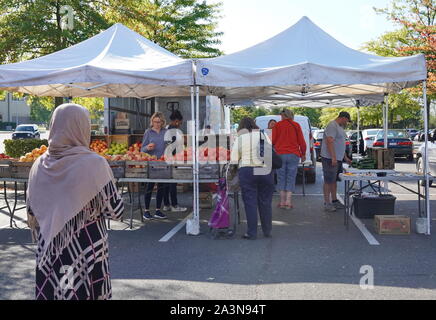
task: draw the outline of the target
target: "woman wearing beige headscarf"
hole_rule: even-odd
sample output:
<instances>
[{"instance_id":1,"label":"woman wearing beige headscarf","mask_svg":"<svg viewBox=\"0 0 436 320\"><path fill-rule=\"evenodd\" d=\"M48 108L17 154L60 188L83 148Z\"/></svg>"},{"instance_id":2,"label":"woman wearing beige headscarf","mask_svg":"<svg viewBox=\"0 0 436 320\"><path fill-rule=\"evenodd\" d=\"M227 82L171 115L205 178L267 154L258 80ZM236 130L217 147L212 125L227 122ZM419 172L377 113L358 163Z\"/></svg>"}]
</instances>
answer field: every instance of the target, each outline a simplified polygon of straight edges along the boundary
<instances>
[{"instance_id":1,"label":"woman wearing beige headscarf","mask_svg":"<svg viewBox=\"0 0 436 320\"><path fill-rule=\"evenodd\" d=\"M106 160L89 149L90 137L90 120L89 113L83 106L72 104L63 104L54 111L50 125L49 144L48 151L36 160L30 172L27 203L28 221L33 237L37 239L36 276L36 300L93 299L110 299L112 295L108 261L108 248L107 231L104 217L119 219L124 209L122 200L115 187L112 172Z\"/></svg>"}]
</instances>

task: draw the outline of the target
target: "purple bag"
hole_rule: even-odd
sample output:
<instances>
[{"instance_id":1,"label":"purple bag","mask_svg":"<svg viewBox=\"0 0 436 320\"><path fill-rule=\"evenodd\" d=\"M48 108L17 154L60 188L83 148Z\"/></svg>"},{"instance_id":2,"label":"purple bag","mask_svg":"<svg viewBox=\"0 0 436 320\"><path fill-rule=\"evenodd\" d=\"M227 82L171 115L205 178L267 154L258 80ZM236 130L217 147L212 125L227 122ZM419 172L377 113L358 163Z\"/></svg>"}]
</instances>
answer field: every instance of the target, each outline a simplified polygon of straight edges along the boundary
<instances>
[{"instance_id":1,"label":"purple bag","mask_svg":"<svg viewBox=\"0 0 436 320\"><path fill-rule=\"evenodd\" d=\"M208 224L210 228L219 229L225 228L229 228L230 224L229 207L229 201L227 193L227 186L225 178L220 178L218 184L218 189L217 194L218 198L215 210L214 211Z\"/></svg>"}]
</instances>

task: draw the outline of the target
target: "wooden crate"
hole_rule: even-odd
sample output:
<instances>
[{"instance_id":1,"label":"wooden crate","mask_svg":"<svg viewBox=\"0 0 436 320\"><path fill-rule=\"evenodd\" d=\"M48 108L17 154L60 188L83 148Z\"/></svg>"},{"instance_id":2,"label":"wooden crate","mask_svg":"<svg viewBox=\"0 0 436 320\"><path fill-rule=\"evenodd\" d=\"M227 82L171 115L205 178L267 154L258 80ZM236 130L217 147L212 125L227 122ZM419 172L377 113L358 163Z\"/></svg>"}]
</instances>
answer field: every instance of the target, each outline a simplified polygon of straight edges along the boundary
<instances>
[{"instance_id":1,"label":"wooden crate","mask_svg":"<svg viewBox=\"0 0 436 320\"><path fill-rule=\"evenodd\" d=\"M125 177L128 178L144 178L144 179L148 178L148 162L146 161L126 161L125 164Z\"/></svg>"},{"instance_id":2,"label":"wooden crate","mask_svg":"<svg viewBox=\"0 0 436 320\"><path fill-rule=\"evenodd\" d=\"M125 176L125 166L126 162L124 161L109 161L108 159L108 163L113 172L114 178L124 178Z\"/></svg>"},{"instance_id":3,"label":"wooden crate","mask_svg":"<svg viewBox=\"0 0 436 320\"><path fill-rule=\"evenodd\" d=\"M129 146L129 139L130 135L125 134L121 134L119 135L109 135L108 138L108 146L110 147L112 143L125 144Z\"/></svg>"},{"instance_id":4,"label":"wooden crate","mask_svg":"<svg viewBox=\"0 0 436 320\"><path fill-rule=\"evenodd\" d=\"M12 162L11 165L11 178L24 179L28 179L29 177L30 170L33 164L33 162Z\"/></svg>"},{"instance_id":5,"label":"wooden crate","mask_svg":"<svg viewBox=\"0 0 436 320\"><path fill-rule=\"evenodd\" d=\"M410 234L410 223L411 225L410 217L402 215L374 215L374 223L375 229L378 234L384 234L401 235Z\"/></svg>"},{"instance_id":6,"label":"wooden crate","mask_svg":"<svg viewBox=\"0 0 436 320\"><path fill-rule=\"evenodd\" d=\"M379 169L386 169L391 170L395 169L395 164L394 149L375 147L371 147L373 148L368 148L368 155L376 161L376 168Z\"/></svg>"},{"instance_id":7,"label":"wooden crate","mask_svg":"<svg viewBox=\"0 0 436 320\"><path fill-rule=\"evenodd\" d=\"M218 179L220 176L220 170L222 166L219 164L200 164L199 167L199 178L202 179Z\"/></svg>"},{"instance_id":8,"label":"wooden crate","mask_svg":"<svg viewBox=\"0 0 436 320\"><path fill-rule=\"evenodd\" d=\"M173 179L178 180L192 180L193 178L193 174L192 169L193 171L193 166L191 165L173 165L172 171L172 175Z\"/></svg>"},{"instance_id":9,"label":"wooden crate","mask_svg":"<svg viewBox=\"0 0 436 320\"><path fill-rule=\"evenodd\" d=\"M10 160L0 160L0 178L11 178L11 165L12 161Z\"/></svg>"},{"instance_id":10,"label":"wooden crate","mask_svg":"<svg viewBox=\"0 0 436 320\"><path fill-rule=\"evenodd\" d=\"M164 161L149 161L148 164L149 164L148 171L148 175L150 179L172 179L172 165L168 164Z\"/></svg>"}]
</instances>

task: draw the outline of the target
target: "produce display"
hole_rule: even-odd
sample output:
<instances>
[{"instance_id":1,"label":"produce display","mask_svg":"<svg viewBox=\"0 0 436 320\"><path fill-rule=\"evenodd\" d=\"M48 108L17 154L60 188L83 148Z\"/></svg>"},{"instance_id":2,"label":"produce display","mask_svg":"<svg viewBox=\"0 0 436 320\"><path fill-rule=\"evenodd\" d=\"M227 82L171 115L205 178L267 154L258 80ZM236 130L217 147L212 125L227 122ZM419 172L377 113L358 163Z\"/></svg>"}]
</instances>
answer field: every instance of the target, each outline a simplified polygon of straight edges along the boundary
<instances>
[{"instance_id":1,"label":"produce display","mask_svg":"<svg viewBox=\"0 0 436 320\"><path fill-rule=\"evenodd\" d=\"M351 165L353 168L362 169L376 169L376 162L374 159L370 158L362 158L364 159L357 160L353 160Z\"/></svg>"},{"instance_id":2,"label":"produce display","mask_svg":"<svg viewBox=\"0 0 436 320\"><path fill-rule=\"evenodd\" d=\"M108 145L106 141L97 139L98 140L93 140L90 145L90 149L100 155L105 155L108 150Z\"/></svg>"},{"instance_id":3,"label":"produce display","mask_svg":"<svg viewBox=\"0 0 436 320\"><path fill-rule=\"evenodd\" d=\"M128 149L128 148L127 144L125 144L113 142L114 143L111 143L110 147L106 152L107 155L123 155L127 153Z\"/></svg>"},{"instance_id":4,"label":"produce display","mask_svg":"<svg viewBox=\"0 0 436 320\"><path fill-rule=\"evenodd\" d=\"M230 159L230 150L227 149L222 147L214 148L201 148L200 146L199 153L199 161L208 161L212 162L217 161L229 161Z\"/></svg>"},{"instance_id":5,"label":"produce display","mask_svg":"<svg viewBox=\"0 0 436 320\"><path fill-rule=\"evenodd\" d=\"M33 152L26 153L25 156L20 157L19 162L32 162L36 160L36 159L47 151L48 147L44 145L43 144L40 148L36 148L31 151Z\"/></svg>"},{"instance_id":6,"label":"produce display","mask_svg":"<svg viewBox=\"0 0 436 320\"><path fill-rule=\"evenodd\" d=\"M0 156L0 160L3 160L14 159L8 156L3 153L1 153Z\"/></svg>"}]
</instances>

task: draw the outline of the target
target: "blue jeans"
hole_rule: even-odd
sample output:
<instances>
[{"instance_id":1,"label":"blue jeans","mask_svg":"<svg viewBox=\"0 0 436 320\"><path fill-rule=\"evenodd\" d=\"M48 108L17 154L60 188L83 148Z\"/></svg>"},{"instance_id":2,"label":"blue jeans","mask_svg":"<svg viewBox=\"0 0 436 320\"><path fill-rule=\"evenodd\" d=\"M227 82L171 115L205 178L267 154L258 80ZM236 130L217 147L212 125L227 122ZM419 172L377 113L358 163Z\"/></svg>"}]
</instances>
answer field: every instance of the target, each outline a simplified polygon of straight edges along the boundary
<instances>
[{"instance_id":1,"label":"blue jeans","mask_svg":"<svg viewBox=\"0 0 436 320\"><path fill-rule=\"evenodd\" d=\"M253 175L253 168L247 167L243 167L238 170L239 182L241 189L242 197L244 204L247 221L247 233L250 237L257 238L258 210L259 214L263 233L267 236L271 234L272 226L272 198L274 190L274 182L273 173L266 175Z\"/></svg>"},{"instance_id":2,"label":"blue jeans","mask_svg":"<svg viewBox=\"0 0 436 320\"><path fill-rule=\"evenodd\" d=\"M295 192L295 185L296 177L298 169L298 165L300 161L300 157L294 154L281 154L280 156L282 159L282 167L276 170L278 179L277 188L280 191L286 191Z\"/></svg>"}]
</instances>

